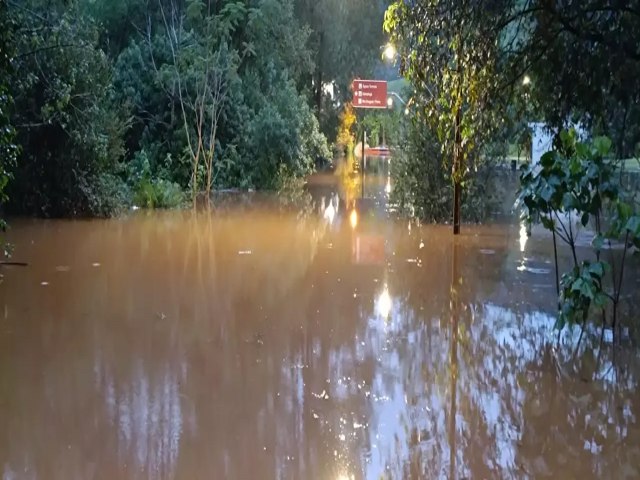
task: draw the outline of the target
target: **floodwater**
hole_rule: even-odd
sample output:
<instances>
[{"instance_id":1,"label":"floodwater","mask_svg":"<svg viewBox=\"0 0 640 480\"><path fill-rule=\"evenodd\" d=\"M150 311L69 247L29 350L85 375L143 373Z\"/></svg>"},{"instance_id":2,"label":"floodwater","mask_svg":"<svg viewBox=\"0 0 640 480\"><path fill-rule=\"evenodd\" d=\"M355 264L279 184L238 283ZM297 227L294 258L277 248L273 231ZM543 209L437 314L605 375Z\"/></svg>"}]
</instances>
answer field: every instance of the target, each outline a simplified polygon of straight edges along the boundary
<instances>
[{"instance_id":1,"label":"floodwater","mask_svg":"<svg viewBox=\"0 0 640 480\"><path fill-rule=\"evenodd\" d=\"M29 262L27 267L4 267L0 293L0 475L3 480L32 479L365 479L640 478L640 397L637 393L639 367L634 347L620 347L615 364L607 334L602 355L586 341L581 360L573 359L574 336L564 335L558 344L554 325L555 292L548 238L523 236L519 226L508 222L482 227L467 226L456 240L448 227L414 226L387 218L389 184L384 167L366 177L365 188L348 175L318 175L309 182L312 195L291 205L255 195L238 195L218 201L214 212L136 212L124 218L105 221L55 221L13 220L9 240L15 245L14 260Z\"/></svg>"}]
</instances>

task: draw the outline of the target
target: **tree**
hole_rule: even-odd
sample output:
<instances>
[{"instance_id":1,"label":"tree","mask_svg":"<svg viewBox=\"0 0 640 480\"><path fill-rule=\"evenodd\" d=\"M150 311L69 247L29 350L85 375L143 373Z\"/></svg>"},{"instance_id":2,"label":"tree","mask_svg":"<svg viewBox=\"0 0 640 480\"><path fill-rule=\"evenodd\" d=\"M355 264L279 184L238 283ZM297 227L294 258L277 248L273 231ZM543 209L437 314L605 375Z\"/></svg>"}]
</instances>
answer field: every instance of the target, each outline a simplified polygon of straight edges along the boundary
<instances>
[{"instance_id":1,"label":"tree","mask_svg":"<svg viewBox=\"0 0 640 480\"><path fill-rule=\"evenodd\" d=\"M0 77L0 206L7 200L6 190L10 177L10 172L14 166L17 153L17 148L14 142L15 132L11 123L9 112L12 102L7 82L8 78L5 76ZM0 0L0 72L11 73L14 53L13 48L13 31L14 27L13 23L8 16L7 4L5 0ZM4 231L7 228L4 219L0 219L0 229Z\"/></svg>"},{"instance_id":2,"label":"tree","mask_svg":"<svg viewBox=\"0 0 640 480\"><path fill-rule=\"evenodd\" d=\"M489 21L492 11L489 4L472 0L424 0L409 4L403 1L398 1L391 5L385 16L385 28L391 35L401 57L401 71L410 81L416 92L415 99L419 118L423 118L427 127L437 138L446 167L451 169L450 177L453 184L453 234L460 233L460 215L462 199L462 186L469 170L481 161L480 154L498 125L493 106L497 104L500 96L497 80L498 43Z\"/></svg>"},{"instance_id":3,"label":"tree","mask_svg":"<svg viewBox=\"0 0 640 480\"><path fill-rule=\"evenodd\" d=\"M353 131L356 121L356 116L351 102L345 104L340 115L340 122L339 129L336 141L337 143L343 151L351 152L355 143L355 132Z\"/></svg>"},{"instance_id":4,"label":"tree","mask_svg":"<svg viewBox=\"0 0 640 480\"><path fill-rule=\"evenodd\" d=\"M122 183L115 175L123 152L121 140L126 124L117 107L111 101L111 69L107 57L97 46L97 26L88 18L81 15L75 3L31 1L10 4L9 12L16 23L16 54L14 72L9 81L15 103L12 118L22 152L14 173L15 180L10 187L12 206L15 210L48 216L73 215L107 215L117 208L123 199Z\"/></svg>"},{"instance_id":5,"label":"tree","mask_svg":"<svg viewBox=\"0 0 640 480\"><path fill-rule=\"evenodd\" d=\"M199 179L200 160L204 161L206 177L204 191L208 199L212 189L214 161L219 121L227 95L228 77L233 75L239 60L234 52L229 50L227 43L228 37L238 23L239 19L246 15L246 9L242 3L228 3L219 15L212 15L212 11L202 12L203 4L198 1L190 1L185 11L180 10L175 2L171 2L167 12L160 2L165 33L171 54L171 61L158 68L154 59L151 26L147 31L148 45L151 51L152 63L166 92L173 100L177 100L182 117L182 124L192 165L191 182L192 200L195 204L197 194L200 190Z\"/></svg>"},{"instance_id":6,"label":"tree","mask_svg":"<svg viewBox=\"0 0 640 480\"><path fill-rule=\"evenodd\" d=\"M501 37L501 63L505 72L515 72L514 79L527 73L532 80L532 98L540 118L555 127L562 128L568 120L575 119L597 132L612 137L618 155L624 157L631 155L640 139L640 112L637 107L640 86L640 10L635 2L621 2L609 0L572 0L561 2L550 2L542 0L502 1L502 7L494 16L492 23L494 32Z\"/></svg>"}]
</instances>

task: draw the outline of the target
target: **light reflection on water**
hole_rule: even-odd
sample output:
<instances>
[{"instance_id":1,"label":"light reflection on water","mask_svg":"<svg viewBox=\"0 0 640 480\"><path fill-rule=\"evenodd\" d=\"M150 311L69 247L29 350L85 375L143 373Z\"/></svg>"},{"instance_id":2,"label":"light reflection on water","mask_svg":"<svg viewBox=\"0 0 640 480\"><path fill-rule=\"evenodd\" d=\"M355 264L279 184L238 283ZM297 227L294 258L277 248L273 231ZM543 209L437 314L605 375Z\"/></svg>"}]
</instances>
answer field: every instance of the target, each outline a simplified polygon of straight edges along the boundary
<instances>
[{"instance_id":1,"label":"light reflection on water","mask_svg":"<svg viewBox=\"0 0 640 480\"><path fill-rule=\"evenodd\" d=\"M535 273L517 267L543 268L550 252L533 236L522 246L518 226L471 227L454 243L447 227L406 228L359 209L355 227L350 216L356 198L335 198L331 189L319 193L334 206L331 229L323 218L327 203L313 215L256 206L207 214L176 213L138 214L128 219L87 222L15 222L11 235L18 259L30 261L30 268L7 270L0 291L0 410L0 468L4 479L201 478L528 478L636 478L640 473L636 354L621 351L615 367L608 352L596 363L597 350L588 350L581 362L573 361L569 334L558 347L553 326L554 290L550 271ZM354 236L370 241L370 250L353 257ZM385 181L369 187L384 196ZM383 249L372 241L382 236Z\"/></svg>"}]
</instances>

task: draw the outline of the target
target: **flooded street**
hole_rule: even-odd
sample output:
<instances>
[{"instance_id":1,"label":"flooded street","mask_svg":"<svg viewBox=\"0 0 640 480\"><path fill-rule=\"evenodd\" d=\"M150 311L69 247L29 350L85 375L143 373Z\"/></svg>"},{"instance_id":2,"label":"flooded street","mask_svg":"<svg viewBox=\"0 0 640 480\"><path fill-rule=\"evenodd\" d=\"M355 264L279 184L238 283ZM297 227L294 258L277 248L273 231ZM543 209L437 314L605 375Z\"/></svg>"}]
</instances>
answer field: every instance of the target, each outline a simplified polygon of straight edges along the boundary
<instances>
[{"instance_id":1,"label":"flooded street","mask_svg":"<svg viewBox=\"0 0 640 480\"><path fill-rule=\"evenodd\" d=\"M35 479L363 479L640 478L640 396L636 393L640 366L631 346L621 348L614 366L609 346L597 361L597 347L576 363L568 334L558 347L554 328L556 299L550 243L539 235L526 239L518 225L507 221L488 226L463 226L463 235L454 239L448 226L413 226L386 218L387 176L384 168L368 176L363 190L355 178L345 182L340 175L320 174L309 182L312 196L298 209L255 195L232 199L214 212L136 212L122 219L83 221L13 220L9 239L15 246L14 259L30 266L4 268L0 294L0 472L2 480Z\"/></svg>"}]
</instances>

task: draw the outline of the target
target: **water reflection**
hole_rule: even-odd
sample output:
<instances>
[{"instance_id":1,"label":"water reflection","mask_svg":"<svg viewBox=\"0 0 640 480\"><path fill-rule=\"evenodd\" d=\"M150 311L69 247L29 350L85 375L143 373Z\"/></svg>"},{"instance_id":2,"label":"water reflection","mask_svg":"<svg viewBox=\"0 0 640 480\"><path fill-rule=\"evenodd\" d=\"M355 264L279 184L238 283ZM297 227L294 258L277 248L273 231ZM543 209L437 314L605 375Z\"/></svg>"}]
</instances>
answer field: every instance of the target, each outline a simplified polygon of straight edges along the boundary
<instances>
[{"instance_id":1,"label":"water reflection","mask_svg":"<svg viewBox=\"0 0 640 480\"><path fill-rule=\"evenodd\" d=\"M120 220L85 222L15 222L10 240L16 244L16 256L31 262L29 269L7 269L0 293L0 468L5 479L131 478L135 479L264 478L290 479L471 478L636 478L640 474L637 382L638 362L634 352L619 352L617 365L606 351L596 363L597 349L576 364L570 350L555 345L552 274L517 270L522 258L518 226L467 227L468 233L453 242L448 227L404 228L358 206L356 223L351 221L352 205L339 186L322 179L311 215L251 205L208 213L144 213ZM532 237L527 245L527 264L543 264L549 253ZM324 214L330 202L335 210L331 229ZM384 195L384 181L367 188Z\"/></svg>"}]
</instances>

